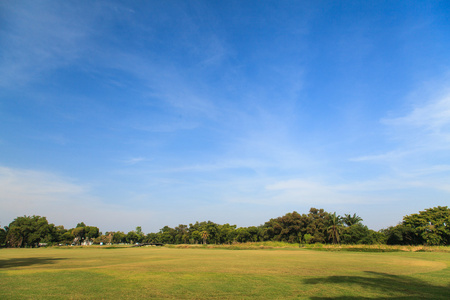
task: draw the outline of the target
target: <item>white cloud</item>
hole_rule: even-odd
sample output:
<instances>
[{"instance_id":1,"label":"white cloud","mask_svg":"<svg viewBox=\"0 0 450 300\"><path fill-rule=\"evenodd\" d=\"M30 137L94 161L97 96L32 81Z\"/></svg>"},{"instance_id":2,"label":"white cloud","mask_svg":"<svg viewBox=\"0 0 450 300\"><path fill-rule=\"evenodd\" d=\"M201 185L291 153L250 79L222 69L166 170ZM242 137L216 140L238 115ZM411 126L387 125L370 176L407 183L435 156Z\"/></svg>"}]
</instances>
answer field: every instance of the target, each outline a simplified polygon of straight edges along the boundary
<instances>
[{"instance_id":1,"label":"white cloud","mask_svg":"<svg viewBox=\"0 0 450 300\"><path fill-rule=\"evenodd\" d=\"M132 203L114 204L106 204L100 199L91 195L89 187L75 182L70 179L48 172L10 168L0 166L0 208L0 220L3 227L18 216L29 215L38 215L47 217L48 221L57 225L63 225L67 228L73 227L78 223L82 221L90 225L99 226L101 231L116 230L130 230L139 225L149 225L149 220L153 219L156 224L163 221L158 217L158 213L144 209Z\"/></svg>"},{"instance_id":2,"label":"white cloud","mask_svg":"<svg viewBox=\"0 0 450 300\"><path fill-rule=\"evenodd\" d=\"M86 188L63 179L51 173L28 170L13 169L4 167L0 167L0 186L2 198L2 201L9 202L14 205L19 202L28 206L39 206L43 201L52 202L60 201L59 199L60 195L70 196L71 197L80 195L86 192Z\"/></svg>"},{"instance_id":3,"label":"white cloud","mask_svg":"<svg viewBox=\"0 0 450 300\"><path fill-rule=\"evenodd\" d=\"M367 155L351 158L350 161L359 162L376 162L393 164L403 162L407 160L420 158L423 163L425 163L434 157L436 153L440 153L450 150L450 92L445 88L439 93L435 92L435 96L414 106L409 112L403 116L382 119L380 123L385 124L389 139L396 144L392 150L384 153Z\"/></svg>"},{"instance_id":4,"label":"white cloud","mask_svg":"<svg viewBox=\"0 0 450 300\"><path fill-rule=\"evenodd\" d=\"M448 136L450 133L450 111L450 94L447 94L437 99L416 107L407 115L403 117L382 120L383 123L394 126L408 127L416 129L422 129L426 131L426 133L444 135Z\"/></svg>"}]
</instances>

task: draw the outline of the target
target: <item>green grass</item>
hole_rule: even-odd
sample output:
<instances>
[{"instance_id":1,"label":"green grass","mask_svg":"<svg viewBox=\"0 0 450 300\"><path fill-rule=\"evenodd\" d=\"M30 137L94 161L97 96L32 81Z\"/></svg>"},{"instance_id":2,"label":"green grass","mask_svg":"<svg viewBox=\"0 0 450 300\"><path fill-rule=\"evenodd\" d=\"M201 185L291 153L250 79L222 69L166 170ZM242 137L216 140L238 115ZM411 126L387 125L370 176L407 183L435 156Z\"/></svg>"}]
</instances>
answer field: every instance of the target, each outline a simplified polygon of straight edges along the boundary
<instances>
[{"instance_id":1,"label":"green grass","mask_svg":"<svg viewBox=\"0 0 450 300\"><path fill-rule=\"evenodd\" d=\"M302 248L264 249L270 245L248 245L247 251L238 251L222 248L193 247L184 249L164 247L120 248L107 247L27 249L0 249L0 299L58 299L62 298L75 299L123 298L216 299L288 299L292 298L315 299L448 299L450 292L450 254L445 252L364 252L342 251L317 251Z\"/></svg>"}]
</instances>

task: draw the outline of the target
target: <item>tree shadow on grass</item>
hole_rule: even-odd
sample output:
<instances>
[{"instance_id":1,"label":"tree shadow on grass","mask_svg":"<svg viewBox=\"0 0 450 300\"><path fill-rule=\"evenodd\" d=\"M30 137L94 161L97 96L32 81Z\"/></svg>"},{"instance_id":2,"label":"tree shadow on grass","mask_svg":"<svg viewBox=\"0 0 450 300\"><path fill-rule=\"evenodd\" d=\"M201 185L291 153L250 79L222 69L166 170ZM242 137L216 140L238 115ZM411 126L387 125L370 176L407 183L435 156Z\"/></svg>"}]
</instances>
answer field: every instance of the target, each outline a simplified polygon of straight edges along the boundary
<instances>
[{"instance_id":1,"label":"tree shadow on grass","mask_svg":"<svg viewBox=\"0 0 450 300\"><path fill-rule=\"evenodd\" d=\"M63 260L66 258L52 258L34 257L31 257L27 258L18 258L4 259L0 259L0 269L4 269L11 268L28 266L35 265L39 265L52 264L59 260Z\"/></svg>"},{"instance_id":2,"label":"tree shadow on grass","mask_svg":"<svg viewBox=\"0 0 450 300\"><path fill-rule=\"evenodd\" d=\"M321 278L315 278L305 279L305 284L333 284L345 286L357 285L366 289L370 292L385 294L387 296L375 297L356 296L316 297L312 297L309 299L392 299L450 299L450 285L444 286L433 285L425 281L407 276L394 275L376 272L366 272L369 276L332 276Z\"/></svg>"}]
</instances>

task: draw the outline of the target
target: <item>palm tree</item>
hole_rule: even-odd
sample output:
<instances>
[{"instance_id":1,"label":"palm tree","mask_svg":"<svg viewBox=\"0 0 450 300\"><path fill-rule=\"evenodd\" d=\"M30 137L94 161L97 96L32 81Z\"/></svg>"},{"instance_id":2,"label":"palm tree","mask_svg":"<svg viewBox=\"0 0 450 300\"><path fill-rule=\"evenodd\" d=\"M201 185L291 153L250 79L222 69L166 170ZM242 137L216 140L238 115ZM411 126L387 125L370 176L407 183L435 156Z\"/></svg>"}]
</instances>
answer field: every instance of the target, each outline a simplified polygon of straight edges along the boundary
<instances>
[{"instance_id":1,"label":"palm tree","mask_svg":"<svg viewBox=\"0 0 450 300\"><path fill-rule=\"evenodd\" d=\"M208 232L206 231L202 231L203 244L206 244L206 240L208 237Z\"/></svg>"},{"instance_id":2,"label":"palm tree","mask_svg":"<svg viewBox=\"0 0 450 300\"><path fill-rule=\"evenodd\" d=\"M345 214L345 217L342 218L343 222L349 227L358 223L362 221L363 219L360 217L356 215L356 213L352 216L349 214Z\"/></svg>"},{"instance_id":3,"label":"palm tree","mask_svg":"<svg viewBox=\"0 0 450 300\"><path fill-rule=\"evenodd\" d=\"M335 244L340 242L340 240L339 235L342 228L342 217L338 215L337 216L335 211L333 214L330 214L329 224L330 224L327 230L330 239L332 239L334 245Z\"/></svg>"}]
</instances>

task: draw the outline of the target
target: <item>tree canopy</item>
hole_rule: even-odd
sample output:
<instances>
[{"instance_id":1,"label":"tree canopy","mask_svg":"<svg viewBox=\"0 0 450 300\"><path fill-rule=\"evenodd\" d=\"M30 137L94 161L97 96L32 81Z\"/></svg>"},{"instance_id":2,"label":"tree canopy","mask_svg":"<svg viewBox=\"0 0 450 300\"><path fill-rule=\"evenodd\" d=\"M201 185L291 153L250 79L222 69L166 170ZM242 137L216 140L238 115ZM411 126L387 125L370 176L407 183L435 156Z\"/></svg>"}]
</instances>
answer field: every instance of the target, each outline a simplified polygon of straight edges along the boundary
<instances>
[{"instance_id":1,"label":"tree canopy","mask_svg":"<svg viewBox=\"0 0 450 300\"><path fill-rule=\"evenodd\" d=\"M330 213L323 209L311 208L307 214L300 214L295 211L270 220L259 226L239 227L227 223L222 225L210 221L196 222L188 225L180 224L174 228L165 226L156 233L144 234L141 226L137 226L135 230L125 233L120 231L110 232L102 235L98 227L88 226L83 222L78 223L75 228L69 229L49 223L45 217L35 216L28 216L18 217L4 229L0 228L0 246L13 247L35 247L41 244L61 244L66 245L87 243L151 243L174 244L225 244L264 241L279 241L291 243L334 243L357 244L382 244L380 243L407 245L450 245L450 208L438 206L413 214L405 216L400 224L378 231L371 230L362 223L363 219L355 214L338 215L336 212Z\"/></svg>"}]
</instances>

